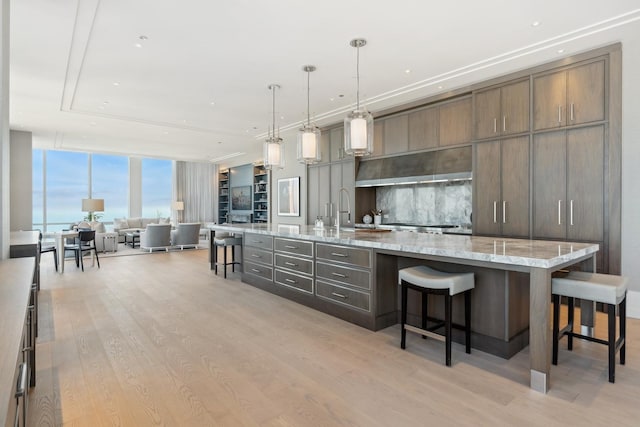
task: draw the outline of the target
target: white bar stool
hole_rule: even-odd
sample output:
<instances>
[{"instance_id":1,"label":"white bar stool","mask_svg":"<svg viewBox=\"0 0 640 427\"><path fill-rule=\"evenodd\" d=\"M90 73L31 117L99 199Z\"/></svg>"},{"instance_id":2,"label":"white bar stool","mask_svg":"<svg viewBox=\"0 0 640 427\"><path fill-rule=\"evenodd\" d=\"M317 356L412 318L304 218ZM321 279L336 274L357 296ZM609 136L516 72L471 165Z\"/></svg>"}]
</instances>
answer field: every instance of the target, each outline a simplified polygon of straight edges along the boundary
<instances>
[{"instance_id":1,"label":"white bar stool","mask_svg":"<svg viewBox=\"0 0 640 427\"><path fill-rule=\"evenodd\" d=\"M465 299L465 339L466 353L470 353L471 331L470 327L471 309L471 291L474 287L474 273L453 273L443 272L424 266L417 266L399 270L399 282L401 286L401 348L406 349L406 330L420 334L424 337L428 336L445 342L446 350L446 366L451 366L452 314L452 297L457 294L464 293ZM422 294L422 329L407 324L407 297L408 289L414 289ZM445 317L444 322L440 322L427 329L427 294L445 295ZM445 330L444 336L432 332L444 326Z\"/></svg>"},{"instance_id":2,"label":"white bar stool","mask_svg":"<svg viewBox=\"0 0 640 427\"><path fill-rule=\"evenodd\" d=\"M568 336L568 350L572 350L574 337L609 346L608 347L609 382L615 383L615 354L620 351L620 364L625 365L626 309L626 299L628 278L623 276L573 271L564 278L552 278L553 320L553 344L552 363L557 366L558 356L558 342L564 336ZM607 304L608 320L608 335L607 340L600 339L573 332L574 320L574 298L582 299ZM559 326L560 296L568 297L568 324L560 331ZM619 309L619 337L616 341L616 308Z\"/></svg>"}]
</instances>

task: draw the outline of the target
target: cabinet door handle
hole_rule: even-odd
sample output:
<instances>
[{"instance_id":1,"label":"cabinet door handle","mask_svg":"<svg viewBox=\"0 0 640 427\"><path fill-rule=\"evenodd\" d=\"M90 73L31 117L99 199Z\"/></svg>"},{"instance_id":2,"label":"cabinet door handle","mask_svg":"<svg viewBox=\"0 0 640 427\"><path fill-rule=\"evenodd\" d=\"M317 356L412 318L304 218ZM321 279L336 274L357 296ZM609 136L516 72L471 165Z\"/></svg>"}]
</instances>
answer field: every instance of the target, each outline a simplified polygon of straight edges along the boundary
<instances>
[{"instance_id":1,"label":"cabinet door handle","mask_svg":"<svg viewBox=\"0 0 640 427\"><path fill-rule=\"evenodd\" d=\"M332 252L331 254L332 256L343 257L348 257L348 255L346 254Z\"/></svg>"},{"instance_id":2,"label":"cabinet door handle","mask_svg":"<svg viewBox=\"0 0 640 427\"><path fill-rule=\"evenodd\" d=\"M503 132L506 132L506 116L503 116Z\"/></svg>"},{"instance_id":3,"label":"cabinet door handle","mask_svg":"<svg viewBox=\"0 0 640 427\"><path fill-rule=\"evenodd\" d=\"M21 363L19 369L18 386L15 394L15 398L19 398L25 396L27 379L28 375L27 364L25 363Z\"/></svg>"},{"instance_id":4,"label":"cabinet door handle","mask_svg":"<svg viewBox=\"0 0 640 427\"><path fill-rule=\"evenodd\" d=\"M262 258L262 256L257 254L252 254L251 256L255 258Z\"/></svg>"},{"instance_id":5,"label":"cabinet door handle","mask_svg":"<svg viewBox=\"0 0 640 427\"><path fill-rule=\"evenodd\" d=\"M494 201L493 204L493 222L496 223L497 223L497 201Z\"/></svg>"},{"instance_id":6,"label":"cabinet door handle","mask_svg":"<svg viewBox=\"0 0 640 427\"><path fill-rule=\"evenodd\" d=\"M260 273L261 271L257 269L253 268L250 270L256 273Z\"/></svg>"},{"instance_id":7,"label":"cabinet door handle","mask_svg":"<svg viewBox=\"0 0 640 427\"><path fill-rule=\"evenodd\" d=\"M290 266L297 267L298 265L298 264L286 261L285 260L285 265Z\"/></svg>"},{"instance_id":8,"label":"cabinet door handle","mask_svg":"<svg viewBox=\"0 0 640 427\"><path fill-rule=\"evenodd\" d=\"M493 125L494 123L494 131L493 129L494 133L497 133L497 118L494 118Z\"/></svg>"},{"instance_id":9,"label":"cabinet door handle","mask_svg":"<svg viewBox=\"0 0 640 427\"><path fill-rule=\"evenodd\" d=\"M560 104L558 107L558 123L562 123L562 107Z\"/></svg>"},{"instance_id":10,"label":"cabinet door handle","mask_svg":"<svg viewBox=\"0 0 640 427\"><path fill-rule=\"evenodd\" d=\"M262 244L263 242L264 241L257 240L253 240L253 242L251 243L258 244Z\"/></svg>"},{"instance_id":11,"label":"cabinet door handle","mask_svg":"<svg viewBox=\"0 0 640 427\"><path fill-rule=\"evenodd\" d=\"M570 106L570 120L573 121L574 119L574 103L571 103Z\"/></svg>"},{"instance_id":12,"label":"cabinet door handle","mask_svg":"<svg viewBox=\"0 0 640 427\"><path fill-rule=\"evenodd\" d=\"M562 200L558 200L558 225L560 225L562 224L561 219L561 204Z\"/></svg>"},{"instance_id":13,"label":"cabinet door handle","mask_svg":"<svg viewBox=\"0 0 640 427\"><path fill-rule=\"evenodd\" d=\"M286 278L285 281L289 283L296 284L297 282L297 281L292 279Z\"/></svg>"},{"instance_id":14,"label":"cabinet door handle","mask_svg":"<svg viewBox=\"0 0 640 427\"><path fill-rule=\"evenodd\" d=\"M332 275L338 277L343 278L347 278L347 276L346 275L334 272L332 272Z\"/></svg>"},{"instance_id":15,"label":"cabinet door handle","mask_svg":"<svg viewBox=\"0 0 640 427\"><path fill-rule=\"evenodd\" d=\"M503 210L502 214L503 220L503 224L506 223L506 201L503 201L502 206Z\"/></svg>"},{"instance_id":16,"label":"cabinet door handle","mask_svg":"<svg viewBox=\"0 0 640 427\"><path fill-rule=\"evenodd\" d=\"M573 200L570 200L570 225L572 226L574 225L573 214Z\"/></svg>"},{"instance_id":17,"label":"cabinet door handle","mask_svg":"<svg viewBox=\"0 0 640 427\"><path fill-rule=\"evenodd\" d=\"M285 248L290 249L298 249L298 247L297 246L287 245L286 244Z\"/></svg>"},{"instance_id":18,"label":"cabinet door handle","mask_svg":"<svg viewBox=\"0 0 640 427\"><path fill-rule=\"evenodd\" d=\"M329 203L325 203L325 218L328 218L329 216Z\"/></svg>"},{"instance_id":19,"label":"cabinet door handle","mask_svg":"<svg viewBox=\"0 0 640 427\"><path fill-rule=\"evenodd\" d=\"M335 292L332 292L332 295L343 299L347 299L347 296L346 295Z\"/></svg>"}]
</instances>

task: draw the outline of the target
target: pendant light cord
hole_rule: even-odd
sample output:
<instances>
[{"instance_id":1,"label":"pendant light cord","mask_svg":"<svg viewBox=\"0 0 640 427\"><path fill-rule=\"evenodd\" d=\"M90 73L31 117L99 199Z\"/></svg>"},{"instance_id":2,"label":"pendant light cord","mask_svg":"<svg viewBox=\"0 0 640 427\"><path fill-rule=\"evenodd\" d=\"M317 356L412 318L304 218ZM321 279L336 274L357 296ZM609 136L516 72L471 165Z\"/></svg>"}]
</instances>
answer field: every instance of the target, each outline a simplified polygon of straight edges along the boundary
<instances>
[{"instance_id":1,"label":"pendant light cord","mask_svg":"<svg viewBox=\"0 0 640 427\"><path fill-rule=\"evenodd\" d=\"M357 106L356 110L359 111L359 78L360 80L359 71L359 46L357 46Z\"/></svg>"},{"instance_id":2,"label":"pendant light cord","mask_svg":"<svg viewBox=\"0 0 640 427\"><path fill-rule=\"evenodd\" d=\"M272 124L273 130L272 128L273 134L273 138L275 138L275 85L273 85L272 88Z\"/></svg>"},{"instance_id":3,"label":"pendant light cord","mask_svg":"<svg viewBox=\"0 0 640 427\"><path fill-rule=\"evenodd\" d=\"M307 71L307 111L308 119L307 126L310 127L310 71Z\"/></svg>"}]
</instances>

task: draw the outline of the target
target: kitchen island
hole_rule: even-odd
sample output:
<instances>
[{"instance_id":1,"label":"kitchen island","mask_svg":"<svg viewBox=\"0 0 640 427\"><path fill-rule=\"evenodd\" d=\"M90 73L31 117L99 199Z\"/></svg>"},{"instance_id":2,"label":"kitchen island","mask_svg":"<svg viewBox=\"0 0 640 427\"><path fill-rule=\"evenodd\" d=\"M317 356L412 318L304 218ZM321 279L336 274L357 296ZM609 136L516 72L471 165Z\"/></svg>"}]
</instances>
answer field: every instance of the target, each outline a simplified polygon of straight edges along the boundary
<instances>
[{"instance_id":1,"label":"kitchen island","mask_svg":"<svg viewBox=\"0 0 640 427\"><path fill-rule=\"evenodd\" d=\"M326 229L315 230L310 226L266 224L212 225L212 241L216 230L244 234L242 281L375 330L397 323L398 303L397 269L410 265L425 264L447 271L475 271L476 285L473 297L472 329L477 332L478 324L473 322L484 320L488 328L499 324L505 329L504 341L511 341L523 347L529 344L531 388L543 392L548 391L552 339L550 317L551 274L556 271L578 264L583 271L593 271L598 245L590 243L562 242L402 232L384 232ZM509 328L519 322L510 317L526 314L526 324L523 331L513 336ZM473 346L484 350L481 340L475 339Z\"/></svg>"}]
</instances>

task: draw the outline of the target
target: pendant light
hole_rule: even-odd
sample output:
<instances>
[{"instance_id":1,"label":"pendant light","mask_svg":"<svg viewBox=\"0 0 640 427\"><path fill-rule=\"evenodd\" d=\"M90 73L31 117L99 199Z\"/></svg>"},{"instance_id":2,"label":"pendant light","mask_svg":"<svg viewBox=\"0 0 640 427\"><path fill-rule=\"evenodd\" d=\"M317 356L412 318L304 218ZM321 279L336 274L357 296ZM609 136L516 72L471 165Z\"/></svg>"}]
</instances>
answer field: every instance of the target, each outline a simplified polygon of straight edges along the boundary
<instances>
[{"instance_id":1,"label":"pendant light","mask_svg":"<svg viewBox=\"0 0 640 427\"><path fill-rule=\"evenodd\" d=\"M265 169L271 170L274 168L280 169L284 168L284 147L282 138L279 137L279 129L276 133L275 116L275 91L281 87L276 84L271 84L267 88L272 91L272 126L268 132L268 136L264 143L264 165Z\"/></svg>"},{"instance_id":2,"label":"pendant light","mask_svg":"<svg viewBox=\"0 0 640 427\"><path fill-rule=\"evenodd\" d=\"M304 164L311 164L319 162L321 160L320 149L320 140L321 132L319 128L311 125L310 118L310 73L316 70L316 67L312 65L307 65L302 68L307 74L307 123L298 131L297 150L297 161Z\"/></svg>"},{"instance_id":3,"label":"pendant light","mask_svg":"<svg viewBox=\"0 0 640 427\"><path fill-rule=\"evenodd\" d=\"M345 152L350 155L359 156L370 155L373 151L373 116L367 111L365 107L360 108L359 89L359 48L366 45L366 40L362 39L354 39L349 44L357 49L357 78L356 109L347 115L344 121L344 132Z\"/></svg>"}]
</instances>

